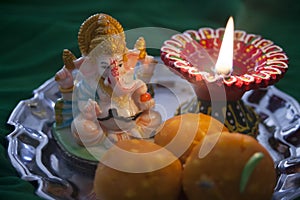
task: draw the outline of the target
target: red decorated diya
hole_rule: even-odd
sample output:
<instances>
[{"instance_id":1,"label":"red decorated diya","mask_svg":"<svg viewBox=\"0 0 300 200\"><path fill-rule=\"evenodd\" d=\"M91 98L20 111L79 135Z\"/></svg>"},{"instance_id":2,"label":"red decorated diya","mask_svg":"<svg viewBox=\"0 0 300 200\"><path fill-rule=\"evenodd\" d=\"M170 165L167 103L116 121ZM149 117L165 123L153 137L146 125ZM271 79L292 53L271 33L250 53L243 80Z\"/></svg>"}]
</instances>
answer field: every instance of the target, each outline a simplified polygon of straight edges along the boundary
<instances>
[{"instance_id":1,"label":"red decorated diya","mask_svg":"<svg viewBox=\"0 0 300 200\"><path fill-rule=\"evenodd\" d=\"M186 105L182 105L178 110L178 114L189 112L200 112L211 115L223 121L230 131L235 131L243 133L257 134L259 120L253 109L245 105L241 99L245 92L253 89L264 88L275 83L281 79L288 69L288 58L281 48L271 41L254 34L248 34L244 31L237 30L232 33L234 37L232 44L234 50L226 49L222 51L232 51L232 65L230 69L224 69L219 72L216 69L216 61L221 53L220 49L225 32L224 28L213 29L211 28L200 28L198 31L194 30L188 30L183 33L172 36L170 40L165 41L161 49L161 58L165 64L174 72L190 82L193 86L198 100L193 100ZM212 113L212 102L215 106L225 104Z\"/></svg>"}]
</instances>

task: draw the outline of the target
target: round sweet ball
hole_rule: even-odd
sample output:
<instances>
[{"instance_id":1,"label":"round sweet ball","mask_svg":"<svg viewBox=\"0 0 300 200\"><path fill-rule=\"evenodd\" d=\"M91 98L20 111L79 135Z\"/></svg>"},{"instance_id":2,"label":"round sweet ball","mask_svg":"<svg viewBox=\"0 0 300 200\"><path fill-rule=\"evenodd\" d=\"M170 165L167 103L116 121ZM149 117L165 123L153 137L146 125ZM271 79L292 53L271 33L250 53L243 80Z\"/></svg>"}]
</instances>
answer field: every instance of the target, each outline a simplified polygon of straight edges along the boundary
<instances>
[{"instance_id":1,"label":"round sweet ball","mask_svg":"<svg viewBox=\"0 0 300 200\"><path fill-rule=\"evenodd\" d=\"M170 152L164 148L152 142L134 139L132 140L125 140L117 142L114 146L107 151L99 163L95 173L94 184L94 191L97 198L105 200L170 200L178 200L181 189L181 185L182 167L180 161Z\"/></svg>"},{"instance_id":2,"label":"round sweet ball","mask_svg":"<svg viewBox=\"0 0 300 200\"><path fill-rule=\"evenodd\" d=\"M194 146L199 143L200 140L208 133L220 132L225 131L229 131L221 122L214 118L209 115L204 114L200 113L196 114L197 113L188 113L186 114L178 115L167 120L162 124L158 131L155 135L154 140L157 145L163 146L169 150L175 155L180 158L181 162L184 163L187 157L190 153Z\"/></svg>"},{"instance_id":3,"label":"round sweet ball","mask_svg":"<svg viewBox=\"0 0 300 200\"><path fill-rule=\"evenodd\" d=\"M205 144L203 139L198 145L196 145L187 160L183 173L183 189L189 200L215 200L219 199L242 200L249 200L258 199L269 200L271 199L276 182L276 175L273 161L266 149L262 146L252 137L247 135L235 133L227 134L223 133L216 137L206 140L207 144L215 144L210 151L203 152Z\"/></svg>"}]
</instances>

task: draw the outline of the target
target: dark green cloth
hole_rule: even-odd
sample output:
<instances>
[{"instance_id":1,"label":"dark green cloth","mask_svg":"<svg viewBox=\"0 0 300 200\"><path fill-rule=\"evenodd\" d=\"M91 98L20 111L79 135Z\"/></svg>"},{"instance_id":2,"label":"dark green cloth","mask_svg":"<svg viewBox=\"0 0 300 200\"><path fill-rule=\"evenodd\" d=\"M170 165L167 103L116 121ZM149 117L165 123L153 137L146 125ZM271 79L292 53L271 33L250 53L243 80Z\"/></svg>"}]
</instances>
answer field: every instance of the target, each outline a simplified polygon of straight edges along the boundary
<instances>
[{"instance_id":1,"label":"dark green cloth","mask_svg":"<svg viewBox=\"0 0 300 200\"><path fill-rule=\"evenodd\" d=\"M79 56L79 52L77 44L77 33L80 25L86 18L95 13L100 12L110 14L121 22L125 30L142 27L161 27L181 31L188 29L197 29L203 26L207 26L215 28L224 26L229 16L234 16L236 28L260 35L275 42L285 50L289 58L289 69L286 76L275 86L300 101L299 69L300 65L299 37L300 29L300 1L294 0L206 0L193 1L189 0L154 0L150 1L136 0L92 0L88 1L70 0L63 1L59 0L45 1L29 0L25 1L17 0L2 0L0 4L1 55L0 60L0 143L0 199L39 199L34 193L35 189L33 185L18 178L18 174L10 164L7 154L7 142L5 137L14 129L6 124L6 122L11 112L20 100L32 98L32 91L54 75L63 65L61 57L62 49L67 48Z\"/></svg>"}]
</instances>

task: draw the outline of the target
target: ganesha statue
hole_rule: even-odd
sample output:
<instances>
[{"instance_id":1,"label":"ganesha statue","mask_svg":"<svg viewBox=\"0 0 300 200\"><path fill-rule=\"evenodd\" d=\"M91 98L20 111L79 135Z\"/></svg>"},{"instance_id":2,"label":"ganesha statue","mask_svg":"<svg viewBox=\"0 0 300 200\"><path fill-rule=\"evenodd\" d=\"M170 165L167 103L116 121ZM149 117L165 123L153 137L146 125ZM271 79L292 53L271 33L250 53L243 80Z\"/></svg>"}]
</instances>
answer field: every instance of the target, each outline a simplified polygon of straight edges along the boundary
<instances>
[{"instance_id":1,"label":"ganesha statue","mask_svg":"<svg viewBox=\"0 0 300 200\"><path fill-rule=\"evenodd\" d=\"M88 146L103 143L106 147L119 140L124 140L132 138L150 138L155 130L161 123L161 117L159 113L154 110L155 102L152 96L149 92L147 85L153 73L156 62L153 57L147 54L145 40L141 37L137 39L135 46L131 49L126 48L125 34L120 23L109 15L103 14L95 14L87 19L81 26L78 35L78 42L81 53L81 57L77 58L68 50L64 50L63 55L64 64L63 68L56 73L55 79L58 83L62 98L57 101L55 106L56 120L56 127L62 127L71 126L71 132L78 144Z\"/></svg>"}]
</instances>

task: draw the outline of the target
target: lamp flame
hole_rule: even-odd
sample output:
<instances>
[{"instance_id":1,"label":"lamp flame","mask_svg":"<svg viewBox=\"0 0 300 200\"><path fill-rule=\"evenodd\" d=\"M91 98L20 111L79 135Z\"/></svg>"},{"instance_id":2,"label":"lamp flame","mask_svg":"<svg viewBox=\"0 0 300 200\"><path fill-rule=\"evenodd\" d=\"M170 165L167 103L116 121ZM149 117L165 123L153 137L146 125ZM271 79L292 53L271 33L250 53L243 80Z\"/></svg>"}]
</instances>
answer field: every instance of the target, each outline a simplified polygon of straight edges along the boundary
<instances>
[{"instance_id":1,"label":"lamp flame","mask_svg":"<svg viewBox=\"0 0 300 200\"><path fill-rule=\"evenodd\" d=\"M220 75L227 77L230 76L233 69L233 53L234 33L234 24L233 19L231 16L228 21L226 26L224 35L223 39L219 53L217 61L215 67L215 72Z\"/></svg>"}]
</instances>

